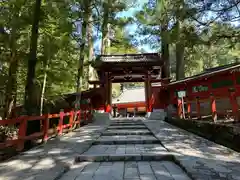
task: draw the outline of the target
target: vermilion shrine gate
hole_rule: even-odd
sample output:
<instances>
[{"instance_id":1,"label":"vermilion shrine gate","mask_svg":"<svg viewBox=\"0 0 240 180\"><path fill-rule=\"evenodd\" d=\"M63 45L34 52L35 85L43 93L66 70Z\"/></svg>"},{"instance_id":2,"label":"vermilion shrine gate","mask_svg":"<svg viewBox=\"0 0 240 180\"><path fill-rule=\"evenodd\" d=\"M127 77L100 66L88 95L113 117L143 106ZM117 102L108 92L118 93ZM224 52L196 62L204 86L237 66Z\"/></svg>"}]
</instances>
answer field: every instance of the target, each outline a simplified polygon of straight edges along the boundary
<instances>
[{"instance_id":1,"label":"vermilion shrine gate","mask_svg":"<svg viewBox=\"0 0 240 180\"><path fill-rule=\"evenodd\" d=\"M94 67L96 69L99 79L98 81L89 81L89 83L94 85L94 89L91 90L95 92L92 99L93 108L101 107L106 112L111 112L112 103L111 101L112 83L133 82L144 82L145 86L146 112L151 112L155 109L161 109L164 102L165 101L161 101L161 104L157 101L154 100L159 98L159 87L157 91L151 83L158 83L163 84L169 81L169 80L166 76L164 69L164 61L159 54L155 53L147 54L137 54L115 55L102 55L97 58Z\"/></svg>"}]
</instances>

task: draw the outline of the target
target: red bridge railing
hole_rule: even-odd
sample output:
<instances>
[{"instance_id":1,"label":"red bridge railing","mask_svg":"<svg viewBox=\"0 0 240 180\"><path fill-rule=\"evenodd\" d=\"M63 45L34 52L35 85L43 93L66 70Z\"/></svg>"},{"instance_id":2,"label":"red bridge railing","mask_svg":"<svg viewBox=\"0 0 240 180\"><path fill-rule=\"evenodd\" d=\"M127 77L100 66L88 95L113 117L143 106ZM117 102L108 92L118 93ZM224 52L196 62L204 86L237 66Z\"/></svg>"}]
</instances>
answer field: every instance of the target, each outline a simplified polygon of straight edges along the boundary
<instances>
[{"instance_id":1,"label":"red bridge railing","mask_svg":"<svg viewBox=\"0 0 240 180\"><path fill-rule=\"evenodd\" d=\"M81 124L81 122L87 123L92 121L92 111L89 107L89 109L80 110L76 111L72 110L69 112L65 112L61 111L60 113L56 114L47 114L40 116L21 116L15 119L3 120L0 121L0 126L16 126L18 130L18 135L16 139L5 140L4 142L0 142L0 149L3 149L10 146L15 146L17 151L22 151L24 148L24 144L26 140L42 139L43 142L46 142L50 137L50 135L60 135L62 134L64 129L69 129L70 131L74 124ZM42 121L41 122L41 128L40 132L36 132L32 134L28 135L26 135L27 129L27 125L29 121L36 121L38 120ZM58 119L58 124L55 128L50 128L50 121L53 119ZM67 124L64 124L64 117L68 117L69 121ZM53 133L49 132L52 129ZM75 122L74 120L75 117Z\"/></svg>"}]
</instances>

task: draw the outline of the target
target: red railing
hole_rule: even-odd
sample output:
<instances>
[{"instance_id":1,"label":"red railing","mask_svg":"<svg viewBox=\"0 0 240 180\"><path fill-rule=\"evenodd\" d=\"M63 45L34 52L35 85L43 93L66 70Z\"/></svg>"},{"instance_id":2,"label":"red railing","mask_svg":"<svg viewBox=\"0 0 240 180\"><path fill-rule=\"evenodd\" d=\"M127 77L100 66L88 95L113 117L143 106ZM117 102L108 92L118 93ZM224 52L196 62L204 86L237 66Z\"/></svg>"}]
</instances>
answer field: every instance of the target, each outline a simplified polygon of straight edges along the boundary
<instances>
[{"instance_id":1,"label":"red railing","mask_svg":"<svg viewBox=\"0 0 240 180\"><path fill-rule=\"evenodd\" d=\"M16 126L18 129L18 134L17 139L15 139L5 140L4 142L0 142L0 149L3 149L10 146L15 146L17 151L22 151L24 148L24 144L26 140L42 139L43 142L46 142L50 137L51 134L60 135L62 134L64 129L68 129L70 130L73 126L75 124L79 124L80 126L81 122L83 122L87 123L92 121L92 110L90 109L84 109L86 110L71 111L66 113L62 111L58 114L47 114L40 116L22 116L14 119L6 120L1 120L0 122L0 126ZM42 121L41 122L41 128L40 132L36 132L32 134L28 135L26 135L27 129L27 125L29 121L36 121L38 120ZM50 128L50 123L51 119L55 119L58 118L58 123L57 127L53 128ZM64 118L69 116L69 120L68 124L64 124ZM48 131L53 130L53 133L52 133ZM75 117L75 122L74 120Z\"/></svg>"},{"instance_id":2,"label":"red railing","mask_svg":"<svg viewBox=\"0 0 240 180\"><path fill-rule=\"evenodd\" d=\"M237 100L238 96L235 92L231 92L228 97L226 94L225 94L221 96L217 96L211 95L202 99L201 97L193 99L185 98L184 97L183 101L180 99L176 100L177 102L177 107L176 112L172 113L173 117L182 118L183 118L183 108L182 104L184 103L185 104L184 113L186 118L195 119L193 118L201 119L210 117L213 121L216 121L218 116L218 118L231 117L238 122L239 118L239 113L240 115L239 106ZM222 102L217 104L216 100L222 100ZM204 103L208 104L203 107L200 104ZM194 103L195 107L193 111L192 106ZM226 104L228 103L229 105ZM207 113L206 111L207 108Z\"/></svg>"}]
</instances>

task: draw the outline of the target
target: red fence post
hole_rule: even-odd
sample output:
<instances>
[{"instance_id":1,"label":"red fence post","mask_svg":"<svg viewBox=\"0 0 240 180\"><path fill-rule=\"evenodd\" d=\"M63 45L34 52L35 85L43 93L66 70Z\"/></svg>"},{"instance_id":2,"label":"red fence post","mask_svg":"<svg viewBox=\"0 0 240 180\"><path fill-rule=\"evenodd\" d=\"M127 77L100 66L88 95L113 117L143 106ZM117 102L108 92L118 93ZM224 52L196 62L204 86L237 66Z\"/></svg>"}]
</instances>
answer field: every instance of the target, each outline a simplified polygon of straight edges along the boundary
<instances>
[{"instance_id":1,"label":"red fence post","mask_svg":"<svg viewBox=\"0 0 240 180\"><path fill-rule=\"evenodd\" d=\"M187 110L188 118L191 119L191 102L187 101Z\"/></svg>"},{"instance_id":2,"label":"red fence post","mask_svg":"<svg viewBox=\"0 0 240 180\"><path fill-rule=\"evenodd\" d=\"M24 148L24 144L25 140L24 139L26 135L27 125L27 116L25 120L25 117L21 122L19 127L18 138L17 151L22 151Z\"/></svg>"},{"instance_id":3,"label":"red fence post","mask_svg":"<svg viewBox=\"0 0 240 180\"><path fill-rule=\"evenodd\" d=\"M47 114L46 116L45 114L44 124L44 128L43 137L42 141L45 142L48 140L48 136L49 122L49 114Z\"/></svg>"},{"instance_id":4,"label":"red fence post","mask_svg":"<svg viewBox=\"0 0 240 180\"><path fill-rule=\"evenodd\" d=\"M78 120L79 124L79 128L81 125L81 110L79 110Z\"/></svg>"},{"instance_id":5,"label":"red fence post","mask_svg":"<svg viewBox=\"0 0 240 180\"><path fill-rule=\"evenodd\" d=\"M62 108L60 111L60 117L58 126L59 128L58 134L61 135L63 131L63 123L64 115L64 111Z\"/></svg>"},{"instance_id":6,"label":"red fence post","mask_svg":"<svg viewBox=\"0 0 240 180\"><path fill-rule=\"evenodd\" d=\"M178 117L181 118L182 118L182 103L181 99L178 99Z\"/></svg>"},{"instance_id":7,"label":"red fence post","mask_svg":"<svg viewBox=\"0 0 240 180\"><path fill-rule=\"evenodd\" d=\"M217 119L217 114L216 101L215 97L211 94L210 96L211 102L211 106L212 120L215 122Z\"/></svg>"},{"instance_id":8,"label":"red fence post","mask_svg":"<svg viewBox=\"0 0 240 180\"><path fill-rule=\"evenodd\" d=\"M73 125L74 112L73 109L70 113L69 122L70 126L70 130L71 129Z\"/></svg>"}]
</instances>

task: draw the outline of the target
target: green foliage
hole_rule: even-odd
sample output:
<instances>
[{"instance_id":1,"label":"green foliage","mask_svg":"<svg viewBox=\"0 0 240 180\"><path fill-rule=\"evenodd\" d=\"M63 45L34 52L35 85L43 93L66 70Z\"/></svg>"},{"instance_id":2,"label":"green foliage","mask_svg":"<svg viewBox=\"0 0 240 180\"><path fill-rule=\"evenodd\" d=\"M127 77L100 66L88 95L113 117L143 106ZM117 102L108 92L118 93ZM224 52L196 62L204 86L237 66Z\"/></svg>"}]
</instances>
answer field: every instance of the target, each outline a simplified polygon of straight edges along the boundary
<instances>
[{"instance_id":1,"label":"green foliage","mask_svg":"<svg viewBox=\"0 0 240 180\"><path fill-rule=\"evenodd\" d=\"M190 0L186 1L178 0L173 2L168 0L150 0L144 5L144 9L135 15L139 27L137 31L138 34L145 37L139 42L138 36L134 36L138 38L136 41L140 44L146 44L157 51L162 51L161 46L168 43L170 47L169 51L170 55L170 69L172 78L176 79L176 73L182 72L178 69L184 69L185 76L190 76L201 72L206 68L237 62L239 58L240 49L239 44L240 34L239 27L235 27L230 23L240 19L240 15L238 9L239 3L235 3L231 1L220 1L222 3L219 7L219 1L201 1ZM162 29L163 25L167 27L167 31ZM183 55L184 58L178 57ZM211 12L211 16L207 14Z\"/></svg>"}]
</instances>

